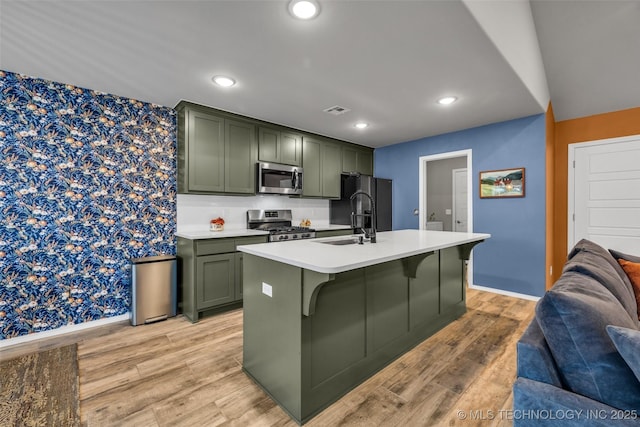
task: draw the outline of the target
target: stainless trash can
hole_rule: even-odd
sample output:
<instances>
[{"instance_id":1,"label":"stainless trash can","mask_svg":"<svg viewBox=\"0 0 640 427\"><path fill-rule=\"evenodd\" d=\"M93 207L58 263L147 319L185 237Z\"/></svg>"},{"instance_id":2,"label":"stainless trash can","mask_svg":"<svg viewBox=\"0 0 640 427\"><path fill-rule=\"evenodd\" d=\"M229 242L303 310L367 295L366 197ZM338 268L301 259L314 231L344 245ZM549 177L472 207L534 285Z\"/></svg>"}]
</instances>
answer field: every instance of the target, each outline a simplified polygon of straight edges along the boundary
<instances>
[{"instance_id":1,"label":"stainless trash can","mask_svg":"<svg viewBox=\"0 0 640 427\"><path fill-rule=\"evenodd\" d=\"M134 326L166 319L177 315L177 260L175 256L165 255L131 259L132 267L132 300L130 314L130 322Z\"/></svg>"}]
</instances>

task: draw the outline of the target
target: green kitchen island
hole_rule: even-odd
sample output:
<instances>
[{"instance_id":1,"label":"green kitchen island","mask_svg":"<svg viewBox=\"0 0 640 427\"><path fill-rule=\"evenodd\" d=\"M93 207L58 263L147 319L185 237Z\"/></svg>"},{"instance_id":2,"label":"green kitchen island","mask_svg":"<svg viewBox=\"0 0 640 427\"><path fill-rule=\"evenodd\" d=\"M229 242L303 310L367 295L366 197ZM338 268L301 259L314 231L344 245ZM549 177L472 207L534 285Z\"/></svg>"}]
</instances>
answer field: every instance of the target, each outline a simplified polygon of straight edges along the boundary
<instances>
[{"instance_id":1,"label":"green kitchen island","mask_svg":"<svg viewBox=\"0 0 640 427\"><path fill-rule=\"evenodd\" d=\"M420 230L400 230L377 233L377 243L356 244L351 236L238 246L238 250L244 252L243 275L244 279L243 370L258 384L298 423L304 423L398 357L466 312L465 291L465 266L473 246L488 238L490 234L444 232Z\"/></svg>"}]
</instances>

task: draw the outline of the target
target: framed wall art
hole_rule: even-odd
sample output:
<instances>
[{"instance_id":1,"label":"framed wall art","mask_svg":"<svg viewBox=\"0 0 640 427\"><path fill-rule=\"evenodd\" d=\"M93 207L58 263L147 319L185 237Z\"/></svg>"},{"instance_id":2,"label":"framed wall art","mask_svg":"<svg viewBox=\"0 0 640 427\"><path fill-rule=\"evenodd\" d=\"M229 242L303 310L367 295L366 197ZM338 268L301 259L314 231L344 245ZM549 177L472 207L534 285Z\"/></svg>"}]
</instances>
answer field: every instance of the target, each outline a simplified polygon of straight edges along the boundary
<instances>
[{"instance_id":1,"label":"framed wall art","mask_svg":"<svg viewBox=\"0 0 640 427\"><path fill-rule=\"evenodd\" d=\"M500 198L525 197L525 168L508 169L488 171L481 171L479 175L480 190L479 192L480 198Z\"/></svg>"}]
</instances>

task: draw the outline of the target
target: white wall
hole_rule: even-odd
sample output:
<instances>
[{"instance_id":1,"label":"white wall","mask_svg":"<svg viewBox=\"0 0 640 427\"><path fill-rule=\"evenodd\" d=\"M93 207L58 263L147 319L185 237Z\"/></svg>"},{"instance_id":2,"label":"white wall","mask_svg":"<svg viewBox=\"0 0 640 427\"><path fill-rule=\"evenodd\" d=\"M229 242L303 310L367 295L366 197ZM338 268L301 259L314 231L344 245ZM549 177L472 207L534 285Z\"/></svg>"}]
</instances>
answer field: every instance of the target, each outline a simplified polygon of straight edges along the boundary
<instances>
[{"instance_id":1,"label":"white wall","mask_svg":"<svg viewBox=\"0 0 640 427\"><path fill-rule=\"evenodd\" d=\"M250 209L292 209L293 225L298 225L301 219L307 218L312 221L311 227L325 226L329 224L329 200L291 198L286 196L271 195L245 196L220 196L179 194L177 198L177 225L178 231L194 231L202 229L208 229L210 220L217 217L222 217L225 221L225 229L246 229L246 211Z\"/></svg>"}]
</instances>

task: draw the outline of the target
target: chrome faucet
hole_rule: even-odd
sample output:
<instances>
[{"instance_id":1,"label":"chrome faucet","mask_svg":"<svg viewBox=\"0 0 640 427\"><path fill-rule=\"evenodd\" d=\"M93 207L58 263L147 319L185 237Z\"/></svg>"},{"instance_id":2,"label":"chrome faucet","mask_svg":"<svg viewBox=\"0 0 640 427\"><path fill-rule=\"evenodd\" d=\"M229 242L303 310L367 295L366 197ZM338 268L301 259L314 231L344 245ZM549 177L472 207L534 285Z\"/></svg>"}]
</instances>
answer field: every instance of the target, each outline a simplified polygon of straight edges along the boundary
<instances>
[{"instance_id":1,"label":"chrome faucet","mask_svg":"<svg viewBox=\"0 0 640 427\"><path fill-rule=\"evenodd\" d=\"M375 203L373 199L370 194L364 191L360 190L352 194L350 198L351 205L352 209L351 218L352 228L357 228L357 218L362 216L362 227L359 227L362 231L367 239L369 239L371 243L376 243L376 233L375 226L376 222L375 209ZM371 204L371 214L365 214L363 209L363 213L359 214L356 213L356 209L354 209L353 202L359 195L366 196L370 200ZM368 230L365 226L365 220L368 216L371 222L371 226Z\"/></svg>"}]
</instances>

